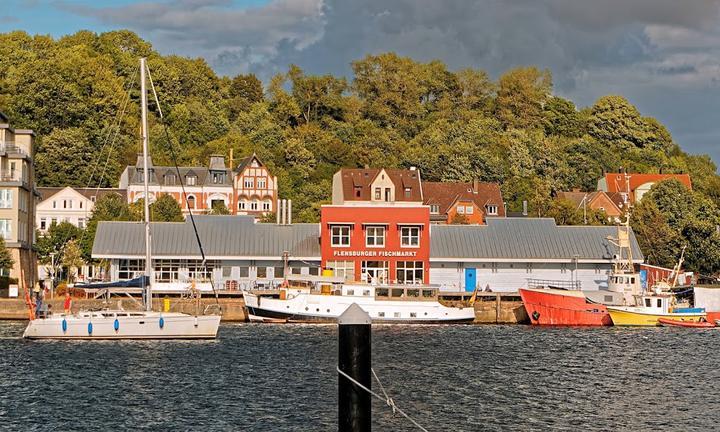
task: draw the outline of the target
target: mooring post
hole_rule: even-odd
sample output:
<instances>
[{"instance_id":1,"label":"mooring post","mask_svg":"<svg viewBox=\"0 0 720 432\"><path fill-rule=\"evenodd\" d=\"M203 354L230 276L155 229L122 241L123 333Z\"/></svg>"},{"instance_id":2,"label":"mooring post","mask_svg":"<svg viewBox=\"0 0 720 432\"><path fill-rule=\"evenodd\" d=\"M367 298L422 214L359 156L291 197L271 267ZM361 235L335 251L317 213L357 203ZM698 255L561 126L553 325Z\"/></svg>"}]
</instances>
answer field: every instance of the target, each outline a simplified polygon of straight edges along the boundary
<instances>
[{"instance_id":1,"label":"mooring post","mask_svg":"<svg viewBox=\"0 0 720 432\"><path fill-rule=\"evenodd\" d=\"M338 369L370 390L371 387L371 319L368 313L353 302L338 319ZM371 432L371 395L366 391L346 377L338 373L338 432Z\"/></svg>"}]
</instances>

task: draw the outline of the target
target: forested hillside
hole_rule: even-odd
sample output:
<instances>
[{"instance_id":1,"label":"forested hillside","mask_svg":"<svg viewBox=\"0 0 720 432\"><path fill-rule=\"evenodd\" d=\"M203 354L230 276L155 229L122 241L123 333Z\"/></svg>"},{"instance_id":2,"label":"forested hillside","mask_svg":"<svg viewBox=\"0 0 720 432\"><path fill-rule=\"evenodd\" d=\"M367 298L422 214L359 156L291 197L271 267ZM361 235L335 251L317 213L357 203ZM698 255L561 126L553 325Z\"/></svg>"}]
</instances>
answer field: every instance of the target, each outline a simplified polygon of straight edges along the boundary
<instances>
[{"instance_id":1,"label":"forested hillside","mask_svg":"<svg viewBox=\"0 0 720 432\"><path fill-rule=\"evenodd\" d=\"M661 123L643 115L622 96L606 95L590 107L579 109L570 101L553 95L551 73L530 66L507 71L496 82L480 69L450 70L440 61L422 63L390 53L366 57L353 62L353 78L308 75L293 65L264 85L254 76L218 77L204 60L158 55L149 44L128 30L100 34L81 32L58 39L16 32L0 35L0 110L8 114L17 127L34 129L38 135L36 158L39 185L114 186L125 164L133 163L140 146L137 71L138 57L146 55L181 163L206 165L210 153L228 154L232 147L236 160L255 151L279 178L281 196L293 199L297 221L317 221L319 205L329 200L331 175L341 166L418 166L425 180L480 180L500 182L510 210L518 210L526 199L534 216L553 214L552 193L577 187L592 191L604 171L615 171L622 167L631 172L690 172L695 193L670 185L643 202L633 223L653 264L672 265L679 245L689 243L689 267L707 273L720 270L720 236L716 228L720 221L720 178L710 157L684 154ZM167 143L155 115L151 119L152 154L156 163L169 163ZM126 89L132 88L129 100Z\"/></svg>"}]
</instances>

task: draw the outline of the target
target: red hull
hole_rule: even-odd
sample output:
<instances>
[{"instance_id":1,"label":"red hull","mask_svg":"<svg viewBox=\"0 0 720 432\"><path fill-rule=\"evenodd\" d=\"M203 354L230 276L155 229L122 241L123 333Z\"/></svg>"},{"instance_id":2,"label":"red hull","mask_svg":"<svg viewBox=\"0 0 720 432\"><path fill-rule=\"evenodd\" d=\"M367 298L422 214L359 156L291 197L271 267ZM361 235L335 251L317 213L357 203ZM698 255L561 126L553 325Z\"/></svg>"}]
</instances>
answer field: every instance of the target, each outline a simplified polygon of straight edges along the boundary
<instances>
[{"instance_id":1,"label":"red hull","mask_svg":"<svg viewBox=\"0 0 720 432\"><path fill-rule=\"evenodd\" d=\"M683 321L672 319L661 318L658 319L658 323L664 326L672 326L694 328L713 328L717 326L713 323L709 322Z\"/></svg>"},{"instance_id":2,"label":"red hull","mask_svg":"<svg viewBox=\"0 0 720 432\"><path fill-rule=\"evenodd\" d=\"M553 290L518 289L532 325L588 326L612 326L612 320L605 306L600 304L589 303L585 297L576 292Z\"/></svg>"}]
</instances>

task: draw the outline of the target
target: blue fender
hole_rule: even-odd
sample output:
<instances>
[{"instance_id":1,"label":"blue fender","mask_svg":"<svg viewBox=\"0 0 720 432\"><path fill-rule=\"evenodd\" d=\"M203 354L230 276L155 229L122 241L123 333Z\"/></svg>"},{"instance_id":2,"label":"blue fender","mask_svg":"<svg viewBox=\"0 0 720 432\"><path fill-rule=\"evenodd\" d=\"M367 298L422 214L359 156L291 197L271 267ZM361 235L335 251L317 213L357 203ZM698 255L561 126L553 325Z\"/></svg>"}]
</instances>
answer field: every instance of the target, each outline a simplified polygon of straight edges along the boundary
<instances>
[{"instance_id":1,"label":"blue fender","mask_svg":"<svg viewBox=\"0 0 720 432\"><path fill-rule=\"evenodd\" d=\"M68 325L66 319L63 319L61 324L63 333L65 333L67 331Z\"/></svg>"},{"instance_id":2,"label":"blue fender","mask_svg":"<svg viewBox=\"0 0 720 432\"><path fill-rule=\"evenodd\" d=\"M119 329L119 320L116 318L113 325L115 331L117 332Z\"/></svg>"},{"instance_id":3,"label":"blue fender","mask_svg":"<svg viewBox=\"0 0 720 432\"><path fill-rule=\"evenodd\" d=\"M91 335L92 335L93 328L92 323L93 322L89 322L88 325L88 334Z\"/></svg>"},{"instance_id":4,"label":"blue fender","mask_svg":"<svg viewBox=\"0 0 720 432\"><path fill-rule=\"evenodd\" d=\"M162 330L164 327L164 318L161 316L159 320L159 326Z\"/></svg>"}]
</instances>

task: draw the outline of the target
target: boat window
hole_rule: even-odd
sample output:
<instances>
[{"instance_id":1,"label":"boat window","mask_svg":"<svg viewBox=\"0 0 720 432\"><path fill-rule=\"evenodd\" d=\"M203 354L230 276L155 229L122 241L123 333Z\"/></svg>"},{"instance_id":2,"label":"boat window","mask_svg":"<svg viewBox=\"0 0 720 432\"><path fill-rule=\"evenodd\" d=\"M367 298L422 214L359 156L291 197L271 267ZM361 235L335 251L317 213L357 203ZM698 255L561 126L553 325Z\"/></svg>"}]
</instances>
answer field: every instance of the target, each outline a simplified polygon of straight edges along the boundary
<instances>
[{"instance_id":1,"label":"boat window","mask_svg":"<svg viewBox=\"0 0 720 432\"><path fill-rule=\"evenodd\" d=\"M662 299L657 299L657 306L658 308L662 307Z\"/></svg>"},{"instance_id":2,"label":"boat window","mask_svg":"<svg viewBox=\"0 0 720 432\"><path fill-rule=\"evenodd\" d=\"M613 301L613 297L611 296L604 296L604 301L608 303L612 302Z\"/></svg>"},{"instance_id":3,"label":"boat window","mask_svg":"<svg viewBox=\"0 0 720 432\"><path fill-rule=\"evenodd\" d=\"M651 307L651 299L645 299L645 303L646 307Z\"/></svg>"},{"instance_id":4,"label":"boat window","mask_svg":"<svg viewBox=\"0 0 720 432\"><path fill-rule=\"evenodd\" d=\"M394 297L402 297L404 289L400 288L394 288L392 289L391 290L391 296Z\"/></svg>"},{"instance_id":5,"label":"boat window","mask_svg":"<svg viewBox=\"0 0 720 432\"><path fill-rule=\"evenodd\" d=\"M422 292L422 296L427 298L435 296L434 295L434 290L430 289L423 289Z\"/></svg>"},{"instance_id":6,"label":"boat window","mask_svg":"<svg viewBox=\"0 0 720 432\"><path fill-rule=\"evenodd\" d=\"M633 277L630 278L630 283L633 284L635 283L635 278Z\"/></svg>"},{"instance_id":7,"label":"boat window","mask_svg":"<svg viewBox=\"0 0 720 432\"><path fill-rule=\"evenodd\" d=\"M377 297L388 297L389 293L389 290L386 288L376 288L375 292Z\"/></svg>"},{"instance_id":8,"label":"boat window","mask_svg":"<svg viewBox=\"0 0 720 432\"><path fill-rule=\"evenodd\" d=\"M418 289L409 289L405 292L407 292L407 297L413 297L415 298L420 296L420 290Z\"/></svg>"},{"instance_id":9,"label":"boat window","mask_svg":"<svg viewBox=\"0 0 720 432\"><path fill-rule=\"evenodd\" d=\"M415 312L411 312L410 315L411 318L415 318L417 317L417 313Z\"/></svg>"},{"instance_id":10,"label":"boat window","mask_svg":"<svg viewBox=\"0 0 720 432\"><path fill-rule=\"evenodd\" d=\"M378 312L378 317L385 317L385 312Z\"/></svg>"},{"instance_id":11,"label":"boat window","mask_svg":"<svg viewBox=\"0 0 720 432\"><path fill-rule=\"evenodd\" d=\"M395 318L400 318L400 312L395 312L394 315Z\"/></svg>"},{"instance_id":12,"label":"boat window","mask_svg":"<svg viewBox=\"0 0 720 432\"><path fill-rule=\"evenodd\" d=\"M354 295L354 289L348 289L347 291L347 295L351 295L350 296Z\"/></svg>"},{"instance_id":13,"label":"boat window","mask_svg":"<svg viewBox=\"0 0 720 432\"><path fill-rule=\"evenodd\" d=\"M363 293L364 296L370 296L370 290L364 290Z\"/></svg>"}]
</instances>

